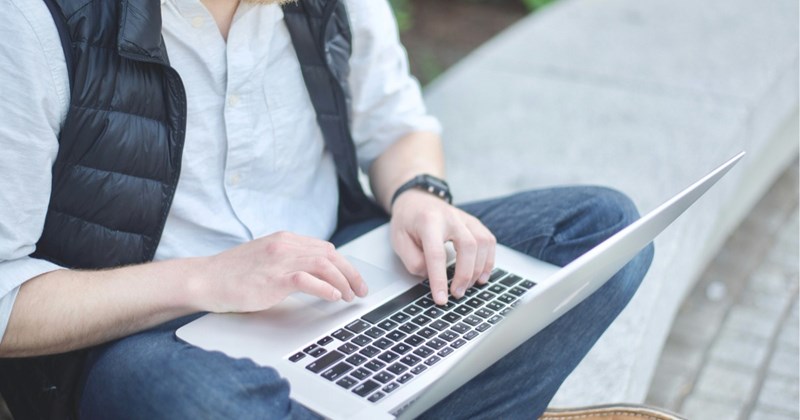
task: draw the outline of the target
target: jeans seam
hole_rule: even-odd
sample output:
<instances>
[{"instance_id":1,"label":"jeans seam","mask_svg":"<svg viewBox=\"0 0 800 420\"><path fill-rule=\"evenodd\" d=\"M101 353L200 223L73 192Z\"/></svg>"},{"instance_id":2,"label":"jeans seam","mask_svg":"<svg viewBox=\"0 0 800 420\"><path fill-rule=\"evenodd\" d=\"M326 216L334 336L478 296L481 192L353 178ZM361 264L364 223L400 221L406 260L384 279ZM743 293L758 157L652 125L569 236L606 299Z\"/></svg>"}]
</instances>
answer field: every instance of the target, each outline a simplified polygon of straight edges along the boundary
<instances>
[{"instance_id":1,"label":"jeans seam","mask_svg":"<svg viewBox=\"0 0 800 420\"><path fill-rule=\"evenodd\" d=\"M606 228L601 231L592 232L592 236L610 231L615 232L619 231L628 225L626 222L626 217L621 213L619 219L612 225ZM552 236L553 242L560 244L567 243L571 241L579 238L569 238L565 234L568 229L562 229L561 234Z\"/></svg>"},{"instance_id":2,"label":"jeans seam","mask_svg":"<svg viewBox=\"0 0 800 420\"><path fill-rule=\"evenodd\" d=\"M542 257L546 248L546 244L554 241L554 230L551 229L549 233L542 233L530 236L522 240L516 242L507 246L515 250L520 250L520 246L526 243L531 242L539 238L546 237L550 238L545 245L541 246L540 248L534 257L537 259L542 260ZM529 255L533 255L532 253L524 252Z\"/></svg>"}]
</instances>

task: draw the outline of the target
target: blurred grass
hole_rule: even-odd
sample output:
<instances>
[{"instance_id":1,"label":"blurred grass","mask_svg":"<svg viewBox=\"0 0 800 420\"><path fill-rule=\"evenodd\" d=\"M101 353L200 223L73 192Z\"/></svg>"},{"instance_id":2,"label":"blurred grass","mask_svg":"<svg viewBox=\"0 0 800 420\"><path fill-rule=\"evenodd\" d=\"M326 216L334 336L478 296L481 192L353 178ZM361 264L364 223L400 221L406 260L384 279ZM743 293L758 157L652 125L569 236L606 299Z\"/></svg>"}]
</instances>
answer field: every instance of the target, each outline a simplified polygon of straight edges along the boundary
<instances>
[{"instance_id":1,"label":"blurred grass","mask_svg":"<svg viewBox=\"0 0 800 420\"><path fill-rule=\"evenodd\" d=\"M407 51L412 74L425 86L471 52L503 30L531 12L531 8L555 0L537 0L529 5L524 4L526 0L389 0L395 14L402 42Z\"/></svg>"},{"instance_id":2,"label":"blurred grass","mask_svg":"<svg viewBox=\"0 0 800 420\"><path fill-rule=\"evenodd\" d=\"M532 11L541 7L545 6L550 3L554 2L556 0L522 0L523 4L530 10Z\"/></svg>"},{"instance_id":3,"label":"blurred grass","mask_svg":"<svg viewBox=\"0 0 800 420\"><path fill-rule=\"evenodd\" d=\"M417 77L422 81L427 82L436 78L446 70L445 66L441 64L437 57L436 52L431 49L422 49L416 53L417 72L418 71Z\"/></svg>"},{"instance_id":4,"label":"blurred grass","mask_svg":"<svg viewBox=\"0 0 800 420\"><path fill-rule=\"evenodd\" d=\"M407 31L413 27L413 17L414 15L413 6L410 0L389 0L395 15L397 21L398 27L401 32ZM496 3L502 1L514 1L521 2L528 10L532 12L557 0L464 0L462 1L473 3Z\"/></svg>"},{"instance_id":5,"label":"blurred grass","mask_svg":"<svg viewBox=\"0 0 800 420\"><path fill-rule=\"evenodd\" d=\"M411 28L413 20L412 17L412 12L413 8L409 0L389 0L392 7L400 32L403 32Z\"/></svg>"}]
</instances>

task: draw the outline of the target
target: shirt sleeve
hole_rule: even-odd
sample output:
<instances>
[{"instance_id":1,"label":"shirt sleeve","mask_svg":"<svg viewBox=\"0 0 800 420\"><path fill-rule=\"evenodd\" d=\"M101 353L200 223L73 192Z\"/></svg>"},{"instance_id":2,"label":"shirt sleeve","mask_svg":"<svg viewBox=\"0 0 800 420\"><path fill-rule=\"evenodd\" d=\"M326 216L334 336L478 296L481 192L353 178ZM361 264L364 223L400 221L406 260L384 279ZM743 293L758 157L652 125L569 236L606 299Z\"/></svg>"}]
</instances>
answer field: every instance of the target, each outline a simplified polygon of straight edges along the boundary
<instances>
[{"instance_id":1,"label":"shirt sleeve","mask_svg":"<svg viewBox=\"0 0 800 420\"><path fill-rule=\"evenodd\" d=\"M44 2L34 2L26 0L0 0L0 67L0 81L3 91L0 104L0 342L4 334L19 287L25 281L60 267L49 262L29 257L41 235L50 195L52 166L58 150L57 134L66 114L68 99L68 80L65 60L56 28Z\"/></svg>"},{"instance_id":2,"label":"shirt sleeve","mask_svg":"<svg viewBox=\"0 0 800 420\"><path fill-rule=\"evenodd\" d=\"M10 316L11 311L15 300L19 290L19 286L16 287L8 293L0 297L0 334L4 334L8 324ZM0 344L2 341L2 336L0 336Z\"/></svg>"},{"instance_id":3,"label":"shirt sleeve","mask_svg":"<svg viewBox=\"0 0 800 420\"><path fill-rule=\"evenodd\" d=\"M428 115L418 81L410 74L406 52L399 40L397 25L388 2L384 0L347 0L347 5L352 34L352 51L350 61L351 71L349 79L352 97L352 133L356 148L360 167L366 172L374 159L393 143L405 135L416 131L441 132L440 123L432 116Z\"/></svg>"}]
</instances>

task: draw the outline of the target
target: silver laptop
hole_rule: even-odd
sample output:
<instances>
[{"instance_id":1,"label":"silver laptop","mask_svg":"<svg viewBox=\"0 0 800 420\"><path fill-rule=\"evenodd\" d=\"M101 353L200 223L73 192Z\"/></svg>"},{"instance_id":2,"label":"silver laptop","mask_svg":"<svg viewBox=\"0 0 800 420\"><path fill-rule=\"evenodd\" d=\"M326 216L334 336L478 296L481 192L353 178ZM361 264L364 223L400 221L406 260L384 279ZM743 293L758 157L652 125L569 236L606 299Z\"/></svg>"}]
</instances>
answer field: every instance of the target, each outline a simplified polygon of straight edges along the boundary
<instances>
[{"instance_id":1,"label":"silver laptop","mask_svg":"<svg viewBox=\"0 0 800 420\"><path fill-rule=\"evenodd\" d=\"M370 295L353 303L327 302L308 295L294 294L268 311L246 314L209 314L182 327L176 333L179 338L207 350L220 351L233 358L250 358L257 364L273 367L291 383L291 397L322 416L337 419L414 418L439 401L541 330L599 288L724 175L743 156L742 152L640 219L563 268L542 262L503 246L497 246L495 269L487 285L471 288L464 297L440 307L433 303L427 283L407 273L390 247L388 226L380 227L340 248L368 283ZM451 248L449 252L451 264L455 256Z\"/></svg>"}]
</instances>

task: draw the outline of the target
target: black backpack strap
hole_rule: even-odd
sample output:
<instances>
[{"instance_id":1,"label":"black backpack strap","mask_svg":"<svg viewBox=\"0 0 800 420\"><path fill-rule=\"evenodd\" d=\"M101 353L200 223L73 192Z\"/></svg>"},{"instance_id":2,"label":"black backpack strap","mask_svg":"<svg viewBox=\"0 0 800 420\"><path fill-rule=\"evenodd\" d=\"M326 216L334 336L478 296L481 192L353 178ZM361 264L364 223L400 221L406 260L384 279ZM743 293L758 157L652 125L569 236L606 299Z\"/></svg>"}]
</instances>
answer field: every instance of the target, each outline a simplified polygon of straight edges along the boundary
<instances>
[{"instance_id":1,"label":"black backpack strap","mask_svg":"<svg viewBox=\"0 0 800 420\"><path fill-rule=\"evenodd\" d=\"M64 53L71 93L71 90L75 74L75 69L71 36L69 32L66 19L61 8L56 2L56 0L44 0L52 16L60 38L62 47Z\"/></svg>"},{"instance_id":2,"label":"black backpack strap","mask_svg":"<svg viewBox=\"0 0 800 420\"><path fill-rule=\"evenodd\" d=\"M351 136L349 116L350 112L347 88L347 77L349 73L348 61L351 50L351 34L344 4L339 0L301 0L283 5L284 20L290 34L298 59L306 86L317 116L317 121L323 135L327 148L333 155L340 187L339 226L386 214L364 193L358 178L358 167L355 146ZM348 57L338 57L338 63L327 49L326 31L330 29L330 25L339 25L337 36L341 37L338 41L337 48L344 48Z\"/></svg>"}]
</instances>

